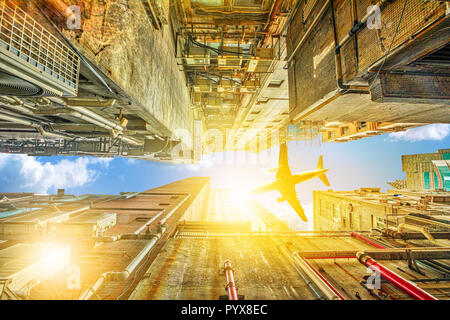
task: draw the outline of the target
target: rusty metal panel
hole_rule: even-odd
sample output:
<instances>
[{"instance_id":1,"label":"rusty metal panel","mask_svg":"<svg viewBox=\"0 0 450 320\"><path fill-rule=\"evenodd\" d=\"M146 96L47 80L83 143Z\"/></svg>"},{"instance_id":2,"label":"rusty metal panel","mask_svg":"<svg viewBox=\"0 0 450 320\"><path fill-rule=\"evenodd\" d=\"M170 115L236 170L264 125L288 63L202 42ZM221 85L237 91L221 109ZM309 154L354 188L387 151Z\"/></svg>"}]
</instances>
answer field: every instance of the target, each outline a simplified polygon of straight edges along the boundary
<instances>
[{"instance_id":1,"label":"rusty metal panel","mask_svg":"<svg viewBox=\"0 0 450 320\"><path fill-rule=\"evenodd\" d=\"M371 91L373 101L382 102L390 102L402 99L408 99L412 98L417 99L450 99L450 80L448 76L428 75L394 74L381 74L374 84L372 92Z\"/></svg>"},{"instance_id":2,"label":"rusty metal panel","mask_svg":"<svg viewBox=\"0 0 450 320\"><path fill-rule=\"evenodd\" d=\"M293 99L290 99L290 110L291 116L300 112L305 109L318 100L337 88L335 73L335 61L333 31L330 27L331 15L331 9L329 9L320 22L319 22L309 38L298 52L290 66L290 76L293 76L294 87L290 87L290 92L295 91Z\"/></svg>"},{"instance_id":3,"label":"rusty metal panel","mask_svg":"<svg viewBox=\"0 0 450 320\"><path fill-rule=\"evenodd\" d=\"M365 28L357 35L359 47L359 51L358 55L360 62L359 71L365 70L372 64L386 54L392 41L397 26L399 22L404 1L399 0L389 2L381 8L381 18L382 24L380 29L371 29ZM413 35L417 33L428 25L434 22L439 18L445 15L446 5L443 1L430 1L412 0L407 3L403 19L400 25L398 33L392 46L392 50L406 41ZM365 14L367 7L361 5L360 10Z\"/></svg>"}]
</instances>

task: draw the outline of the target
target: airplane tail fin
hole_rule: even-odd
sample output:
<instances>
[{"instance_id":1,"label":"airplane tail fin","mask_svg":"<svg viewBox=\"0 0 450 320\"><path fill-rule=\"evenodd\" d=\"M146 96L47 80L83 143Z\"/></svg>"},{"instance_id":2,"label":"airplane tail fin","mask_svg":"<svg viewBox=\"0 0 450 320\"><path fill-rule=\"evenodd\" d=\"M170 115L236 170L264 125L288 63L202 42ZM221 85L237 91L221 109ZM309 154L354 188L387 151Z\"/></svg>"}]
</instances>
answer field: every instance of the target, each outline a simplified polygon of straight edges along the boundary
<instances>
[{"instance_id":1,"label":"airplane tail fin","mask_svg":"<svg viewBox=\"0 0 450 320\"><path fill-rule=\"evenodd\" d=\"M319 158L317 165L317 169L323 169L323 158L322 154Z\"/></svg>"},{"instance_id":2,"label":"airplane tail fin","mask_svg":"<svg viewBox=\"0 0 450 320\"><path fill-rule=\"evenodd\" d=\"M324 173L318 176L321 181L327 186L330 186L330 184L326 175ZM323 169L323 156L320 156L317 165L317 169Z\"/></svg>"},{"instance_id":3,"label":"airplane tail fin","mask_svg":"<svg viewBox=\"0 0 450 320\"><path fill-rule=\"evenodd\" d=\"M330 184L326 175L325 174L321 174L319 177L319 178L326 186L330 186Z\"/></svg>"}]
</instances>

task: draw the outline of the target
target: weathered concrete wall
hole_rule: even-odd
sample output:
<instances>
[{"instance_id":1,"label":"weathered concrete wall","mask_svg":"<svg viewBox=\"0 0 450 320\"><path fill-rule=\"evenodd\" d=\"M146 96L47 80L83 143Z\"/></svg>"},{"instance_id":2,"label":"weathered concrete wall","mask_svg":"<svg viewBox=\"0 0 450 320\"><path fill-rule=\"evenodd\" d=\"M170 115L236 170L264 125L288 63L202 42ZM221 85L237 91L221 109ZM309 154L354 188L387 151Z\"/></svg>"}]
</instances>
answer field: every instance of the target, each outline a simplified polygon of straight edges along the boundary
<instances>
[{"instance_id":1,"label":"weathered concrete wall","mask_svg":"<svg viewBox=\"0 0 450 320\"><path fill-rule=\"evenodd\" d=\"M179 70L176 62L174 41L170 25L164 25L161 30L155 30L147 16L141 1L133 0L126 2L115 0L107 0L105 1L91 1L90 12L83 21L81 36L75 41L93 57L97 63L109 72L112 79L141 106L130 106L131 110L135 109L142 118L150 123L150 118L154 118L171 131L182 128L192 132L192 124L193 116L190 107L190 100L183 72ZM74 40L75 32L68 32ZM163 7L167 9L168 0L166 0ZM166 14L169 10L164 10Z\"/></svg>"}]
</instances>

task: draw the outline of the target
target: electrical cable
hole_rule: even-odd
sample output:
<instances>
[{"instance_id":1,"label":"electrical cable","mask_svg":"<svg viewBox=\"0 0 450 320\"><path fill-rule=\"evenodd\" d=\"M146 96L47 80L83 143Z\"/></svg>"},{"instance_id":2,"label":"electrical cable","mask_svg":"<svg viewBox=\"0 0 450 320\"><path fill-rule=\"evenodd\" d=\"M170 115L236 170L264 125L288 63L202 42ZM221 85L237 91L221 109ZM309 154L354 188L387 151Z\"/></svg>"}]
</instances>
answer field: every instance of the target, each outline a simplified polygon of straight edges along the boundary
<instances>
[{"instance_id":1,"label":"electrical cable","mask_svg":"<svg viewBox=\"0 0 450 320\"><path fill-rule=\"evenodd\" d=\"M234 55L239 56L253 57L253 55L244 53L240 54L240 53L227 50L219 49L212 47L208 46L197 41L192 38L192 36L189 36L189 40L195 45L199 47L202 47L210 50L218 54L219 55L223 55L223 53L226 53Z\"/></svg>"}]
</instances>

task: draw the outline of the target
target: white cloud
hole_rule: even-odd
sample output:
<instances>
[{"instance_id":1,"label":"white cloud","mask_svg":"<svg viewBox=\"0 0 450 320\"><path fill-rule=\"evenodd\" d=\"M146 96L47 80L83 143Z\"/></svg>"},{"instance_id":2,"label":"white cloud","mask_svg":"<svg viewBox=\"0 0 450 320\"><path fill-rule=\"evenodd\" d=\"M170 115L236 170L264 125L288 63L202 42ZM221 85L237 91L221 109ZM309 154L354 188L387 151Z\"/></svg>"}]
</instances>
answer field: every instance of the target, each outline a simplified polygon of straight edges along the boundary
<instances>
[{"instance_id":1,"label":"white cloud","mask_svg":"<svg viewBox=\"0 0 450 320\"><path fill-rule=\"evenodd\" d=\"M450 135L450 124L433 124L425 126L411 129L404 132L400 132L390 133L388 137L388 141L403 141L414 142L428 140L442 140Z\"/></svg>"},{"instance_id":2,"label":"white cloud","mask_svg":"<svg viewBox=\"0 0 450 320\"><path fill-rule=\"evenodd\" d=\"M39 193L49 193L50 190L60 188L66 188L81 187L87 183L95 181L99 175L97 171L89 168L90 165L99 164L103 167L108 167L112 158L96 158L80 157L73 160L63 159L54 164L49 162L41 162L32 157L25 155L0 154L0 168L4 170L18 170L17 187L24 188L31 191Z\"/></svg>"},{"instance_id":3,"label":"white cloud","mask_svg":"<svg viewBox=\"0 0 450 320\"><path fill-rule=\"evenodd\" d=\"M126 162L131 165L132 164L136 164L137 160L138 159L132 158L128 158L127 157Z\"/></svg>"}]
</instances>

